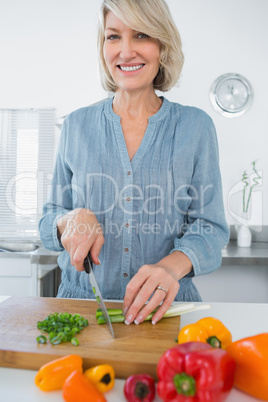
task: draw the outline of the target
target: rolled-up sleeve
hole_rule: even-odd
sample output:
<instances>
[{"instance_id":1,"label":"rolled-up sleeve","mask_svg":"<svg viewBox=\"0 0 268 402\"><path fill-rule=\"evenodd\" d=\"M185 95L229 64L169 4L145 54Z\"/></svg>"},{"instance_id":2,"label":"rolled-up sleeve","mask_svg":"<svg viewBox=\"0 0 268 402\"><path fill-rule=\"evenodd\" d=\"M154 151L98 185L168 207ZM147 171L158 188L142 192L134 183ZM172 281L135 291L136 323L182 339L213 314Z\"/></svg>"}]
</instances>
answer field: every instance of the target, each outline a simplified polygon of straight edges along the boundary
<instances>
[{"instance_id":1,"label":"rolled-up sleeve","mask_svg":"<svg viewBox=\"0 0 268 402\"><path fill-rule=\"evenodd\" d=\"M177 250L183 252L191 260L193 267L193 271L186 276L191 277L209 273L220 267L222 259L222 255L221 251L227 243L229 239L229 229L226 222L223 203L222 186L219 164L219 156L217 138L214 124L210 118L206 118L205 124L202 124L202 129L195 157L192 180L188 189L188 194L191 198L190 206L185 217L185 228L181 237L174 240L174 247L171 252Z\"/></svg>"},{"instance_id":2,"label":"rolled-up sleeve","mask_svg":"<svg viewBox=\"0 0 268 402\"><path fill-rule=\"evenodd\" d=\"M72 173L68 165L66 164L64 156L65 150L66 136L68 124L68 119L65 119L63 126L59 143L53 177L48 201L45 204L43 208L43 215L39 223L40 238L44 247L50 250L57 251L61 251L64 249L57 235L57 223L60 218L71 210L72 210L72 196L71 185Z\"/></svg>"}]
</instances>

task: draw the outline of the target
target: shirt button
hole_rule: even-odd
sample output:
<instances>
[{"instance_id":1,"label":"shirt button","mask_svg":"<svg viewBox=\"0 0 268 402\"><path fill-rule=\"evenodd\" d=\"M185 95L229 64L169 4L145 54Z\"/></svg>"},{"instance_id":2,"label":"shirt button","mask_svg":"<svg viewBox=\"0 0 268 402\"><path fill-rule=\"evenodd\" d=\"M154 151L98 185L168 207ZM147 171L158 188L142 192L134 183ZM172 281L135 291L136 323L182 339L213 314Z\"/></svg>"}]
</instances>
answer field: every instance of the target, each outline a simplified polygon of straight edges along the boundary
<instances>
[{"instance_id":1,"label":"shirt button","mask_svg":"<svg viewBox=\"0 0 268 402\"><path fill-rule=\"evenodd\" d=\"M129 177L131 175L131 171L128 171L127 175L128 173Z\"/></svg>"},{"instance_id":2,"label":"shirt button","mask_svg":"<svg viewBox=\"0 0 268 402\"><path fill-rule=\"evenodd\" d=\"M124 225L128 228L129 227L129 223L127 223Z\"/></svg>"},{"instance_id":3,"label":"shirt button","mask_svg":"<svg viewBox=\"0 0 268 402\"><path fill-rule=\"evenodd\" d=\"M123 250L127 253L129 251L128 248L126 248Z\"/></svg>"},{"instance_id":4,"label":"shirt button","mask_svg":"<svg viewBox=\"0 0 268 402\"><path fill-rule=\"evenodd\" d=\"M123 274L124 277L128 277L128 274L126 273Z\"/></svg>"},{"instance_id":5,"label":"shirt button","mask_svg":"<svg viewBox=\"0 0 268 402\"><path fill-rule=\"evenodd\" d=\"M127 197L126 200L129 201L132 199L129 197Z\"/></svg>"}]
</instances>

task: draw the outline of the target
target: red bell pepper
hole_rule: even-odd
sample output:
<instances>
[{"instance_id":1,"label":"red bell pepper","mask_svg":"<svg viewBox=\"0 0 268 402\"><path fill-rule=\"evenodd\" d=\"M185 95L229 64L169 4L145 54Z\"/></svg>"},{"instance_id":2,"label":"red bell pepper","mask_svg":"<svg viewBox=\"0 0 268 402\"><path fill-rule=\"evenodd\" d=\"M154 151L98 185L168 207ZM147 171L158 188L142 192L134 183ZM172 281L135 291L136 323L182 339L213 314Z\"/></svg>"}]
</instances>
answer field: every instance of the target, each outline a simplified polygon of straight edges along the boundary
<instances>
[{"instance_id":1,"label":"red bell pepper","mask_svg":"<svg viewBox=\"0 0 268 402\"><path fill-rule=\"evenodd\" d=\"M170 401L177 402L187 401L188 402L221 402L226 399L234 383L235 367L235 363L225 350L212 348L209 344L201 342L194 342L194 341L178 345L166 351L161 357L157 366L157 373L159 380L157 387L158 396L166 402Z\"/></svg>"},{"instance_id":2,"label":"red bell pepper","mask_svg":"<svg viewBox=\"0 0 268 402\"><path fill-rule=\"evenodd\" d=\"M155 396L155 382L152 376L148 374L138 374L130 376L126 379L124 387L124 393L126 398L128 402L150 402L154 400Z\"/></svg>"}]
</instances>

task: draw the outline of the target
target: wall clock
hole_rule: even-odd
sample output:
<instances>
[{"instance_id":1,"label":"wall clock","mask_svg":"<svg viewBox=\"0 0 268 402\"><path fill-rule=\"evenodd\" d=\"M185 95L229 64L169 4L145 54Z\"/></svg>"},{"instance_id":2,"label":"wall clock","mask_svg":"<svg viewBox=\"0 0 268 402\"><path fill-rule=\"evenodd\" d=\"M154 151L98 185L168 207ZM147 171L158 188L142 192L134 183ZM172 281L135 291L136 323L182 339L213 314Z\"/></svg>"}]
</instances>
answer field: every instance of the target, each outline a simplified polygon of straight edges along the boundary
<instances>
[{"instance_id":1,"label":"wall clock","mask_svg":"<svg viewBox=\"0 0 268 402\"><path fill-rule=\"evenodd\" d=\"M239 74L233 73L228 73L218 77L213 83L210 92L210 99L213 106L216 111L220 113L226 117L236 117L240 116L246 112L250 106L252 102L253 98L253 93L252 88L250 84L246 78Z\"/></svg>"}]
</instances>

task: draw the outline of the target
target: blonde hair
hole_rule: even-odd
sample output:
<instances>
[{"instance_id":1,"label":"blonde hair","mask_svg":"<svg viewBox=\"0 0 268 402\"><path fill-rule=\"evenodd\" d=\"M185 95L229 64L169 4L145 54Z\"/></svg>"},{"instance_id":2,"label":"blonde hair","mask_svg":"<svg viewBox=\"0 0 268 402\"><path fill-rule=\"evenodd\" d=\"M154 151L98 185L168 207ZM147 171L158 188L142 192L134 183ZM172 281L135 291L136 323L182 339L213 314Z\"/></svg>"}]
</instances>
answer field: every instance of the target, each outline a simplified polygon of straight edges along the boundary
<instances>
[{"instance_id":1,"label":"blonde hair","mask_svg":"<svg viewBox=\"0 0 268 402\"><path fill-rule=\"evenodd\" d=\"M178 82L184 61L184 56L182 50L182 45L179 32L173 20L165 0L103 0L100 11L100 15L98 31L98 51L100 74L101 81L103 88L107 91L115 92L117 87L105 63L103 52L103 46L105 38L105 21L107 13L111 11L126 25L133 30L141 32L153 38L157 39L160 43L160 51L159 70L157 75L154 80L154 89L164 92L169 90Z\"/></svg>"}]
</instances>

